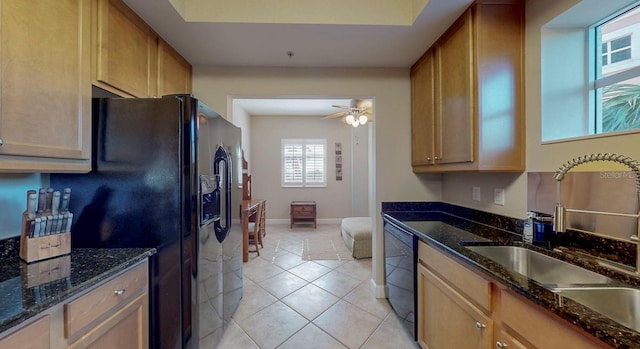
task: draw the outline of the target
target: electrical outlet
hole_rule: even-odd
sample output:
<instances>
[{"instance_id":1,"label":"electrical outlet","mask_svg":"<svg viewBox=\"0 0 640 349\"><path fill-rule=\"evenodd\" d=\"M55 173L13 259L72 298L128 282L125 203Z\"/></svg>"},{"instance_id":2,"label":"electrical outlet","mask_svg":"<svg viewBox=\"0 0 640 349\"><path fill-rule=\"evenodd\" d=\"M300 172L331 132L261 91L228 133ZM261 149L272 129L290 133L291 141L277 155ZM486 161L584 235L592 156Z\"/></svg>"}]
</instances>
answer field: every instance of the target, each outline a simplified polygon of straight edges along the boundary
<instances>
[{"instance_id":1,"label":"electrical outlet","mask_svg":"<svg viewBox=\"0 0 640 349\"><path fill-rule=\"evenodd\" d=\"M481 201L481 191L480 187L473 186L472 196L472 200L475 201Z\"/></svg>"},{"instance_id":2,"label":"electrical outlet","mask_svg":"<svg viewBox=\"0 0 640 349\"><path fill-rule=\"evenodd\" d=\"M499 188L495 188L494 191L494 203L497 205L505 206L505 198L504 189Z\"/></svg>"}]
</instances>

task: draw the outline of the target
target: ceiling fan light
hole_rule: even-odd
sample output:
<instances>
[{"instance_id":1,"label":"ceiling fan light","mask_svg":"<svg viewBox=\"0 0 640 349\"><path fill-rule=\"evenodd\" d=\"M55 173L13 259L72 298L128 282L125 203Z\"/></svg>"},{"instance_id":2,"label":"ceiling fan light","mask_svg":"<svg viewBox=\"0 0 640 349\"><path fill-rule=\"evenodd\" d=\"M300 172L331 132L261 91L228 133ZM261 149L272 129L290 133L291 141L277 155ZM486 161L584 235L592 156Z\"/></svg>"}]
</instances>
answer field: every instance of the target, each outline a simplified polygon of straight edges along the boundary
<instances>
[{"instance_id":1,"label":"ceiling fan light","mask_svg":"<svg viewBox=\"0 0 640 349\"><path fill-rule=\"evenodd\" d=\"M351 125L355 128L359 126L360 123L358 119L355 119Z\"/></svg>"},{"instance_id":2,"label":"ceiling fan light","mask_svg":"<svg viewBox=\"0 0 640 349\"><path fill-rule=\"evenodd\" d=\"M346 120L347 124L351 125L356 121L354 115L350 114L346 116Z\"/></svg>"},{"instance_id":3,"label":"ceiling fan light","mask_svg":"<svg viewBox=\"0 0 640 349\"><path fill-rule=\"evenodd\" d=\"M365 114L361 114L363 115L360 115L358 119L360 124L364 125L365 124L367 123L368 119L367 115Z\"/></svg>"}]
</instances>

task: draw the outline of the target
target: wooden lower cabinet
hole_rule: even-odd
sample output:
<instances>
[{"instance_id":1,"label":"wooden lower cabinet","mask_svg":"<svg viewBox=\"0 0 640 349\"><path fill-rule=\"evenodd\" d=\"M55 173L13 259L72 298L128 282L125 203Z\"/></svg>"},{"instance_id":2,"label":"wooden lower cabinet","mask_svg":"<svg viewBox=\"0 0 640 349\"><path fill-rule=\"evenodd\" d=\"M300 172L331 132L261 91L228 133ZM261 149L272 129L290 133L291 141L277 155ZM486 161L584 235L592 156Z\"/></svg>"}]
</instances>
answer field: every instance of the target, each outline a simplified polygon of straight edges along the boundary
<instances>
[{"instance_id":1,"label":"wooden lower cabinet","mask_svg":"<svg viewBox=\"0 0 640 349\"><path fill-rule=\"evenodd\" d=\"M558 347L558 343L562 343L562 349L586 349L609 348L608 346L578 329L573 327L551 313L539 306L505 289L498 290L500 299L500 310L499 314L504 328L510 332L518 335L524 341L528 342L527 348L549 349Z\"/></svg>"},{"instance_id":2,"label":"wooden lower cabinet","mask_svg":"<svg viewBox=\"0 0 640 349\"><path fill-rule=\"evenodd\" d=\"M527 349L531 347L526 346L516 339L510 334L503 329L496 331L495 347L498 349Z\"/></svg>"},{"instance_id":3,"label":"wooden lower cabinet","mask_svg":"<svg viewBox=\"0 0 640 349\"><path fill-rule=\"evenodd\" d=\"M33 349L46 349L51 348L50 337L50 316L46 315L31 323L3 337L0 337L0 348L10 348Z\"/></svg>"},{"instance_id":4,"label":"wooden lower cabinet","mask_svg":"<svg viewBox=\"0 0 640 349\"><path fill-rule=\"evenodd\" d=\"M124 348L139 349L148 348L148 298L147 293L144 293L108 318L95 326L86 334L71 344L66 348L73 349L82 349L86 348L99 349Z\"/></svg>"},{"instance_id":5,"label":"wooden lower cabinet","mask_svg":"<svg viewBox=\"0 0 640 349\"><path fill-rule=\"evenodd\" d=\"M494 281L488 281L490 277L457 261L451 256L420 240L418 249L419 255L417 269L418 297L418 342L423 349L477 348L520 349L553 349L557 348L584 349L610 348L611 347L552 313Z\"/></svg>"},{"instance_id":6,"label":"wooden lower cabinet","mask_svg":"<svg viewBox=\"0 0 640 349\"><path fill-rule=\"evenodd\" d=\"M420 297L418 308L418 341L422 347L431 349L462 348L474 349L491 348L492 344L492 335L493 321L486 315L434 274L421 265L418 265L418 290Z\"/></svg>"},{"instance_id":7,"label":"wooden lower cabinet","mask_svg":"<svg viewBox=\"0 0 640 349\"><path fill-rule=\"evenodd\" d=\"M148 262L145 261L129 268L116 276L97 285L79 295L54 306L37 315L35 321L29 321L0 334L0 348L53 349L82 349L86 348L97 349L145 349L149 347Z\"/></svg>"}]
</instances>

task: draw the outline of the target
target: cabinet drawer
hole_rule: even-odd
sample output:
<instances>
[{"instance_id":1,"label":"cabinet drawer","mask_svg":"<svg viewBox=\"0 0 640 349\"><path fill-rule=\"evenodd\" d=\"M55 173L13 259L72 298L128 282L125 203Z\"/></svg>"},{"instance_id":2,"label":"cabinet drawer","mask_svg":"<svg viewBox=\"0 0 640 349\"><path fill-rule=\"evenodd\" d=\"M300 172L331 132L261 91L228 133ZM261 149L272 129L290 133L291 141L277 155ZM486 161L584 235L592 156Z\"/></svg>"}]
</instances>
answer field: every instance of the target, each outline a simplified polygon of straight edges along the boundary
<instances>
[{"instance_id":1,"label":"cabinet drawer","mask_svg":"<svg viewBox=\"0 0 640 349\"><path fill-rule=\"evenodd\" d=\"M111 310L123 304L131 297L137 294L139 290L147 287L148 283L147 273L148 263L146 262L139 265L110 281L84 295L79 298L64 305L65 335L66 339L73 336L80 330Z\"/></svg>"},{"instance_id":2,"label":"cabinet drawer","mask_svg":"<svg viewBox=\"0 0 640 349\"><path fill-rule=\"evenodd\" d=\"M306 216L307 217L311 217L313 216L313 212L311 211L294 211L294 215L297 217L302 217Z\"/></svg>"},{"instance_id":3,"label":"cabinet drawer","mask_svg":"<svg viewBox=\"0 0 640 349\"><path fill-rule=\"evenodd\" d=\"M148 295L143 293L104 321L100 323L68 347L67 349L102 348L135 349L148 348Z\"/></svg>"},{"instance_id":4,"label":"cabinet drawer","mask_svg":"<svg viewBox=\"0 0 640 349\"><path fill-rule=\"evenodd\" d=\"M490 312L492 308L491 297L491 291L492 283L478 274L468 269L436 249L419 240L418 253L420 262L424 264L433 272L441 276L458 291L464 294L486 312Z\"/></svg>"},{"instance_id":5,"label":"cabinet drawer","mask_svg":"<svg viewBox=\"0 0 640 349\"><path fill-rule=\"evenodd\" d=\"M46 349L50 348L50 317L47 315L3 338L0 338L0 348L10 348L33 349Z\"/></svg>"},{"instance_id":6,"label":"cabinet drawer","mask_svg":"<svg viewBox=\"0 0 640 349\"><path fill-rule=\"evenodd\" d=\"M293 212L297 214L312 213L314 210L315 209L311 206L293 206Z\"/></svg>"},{"instance_id":7,"label":"cabinet drawer","mask_svg":"<svg viewBox=\"0 0 640 349\"><path fill-rule=\"evenodd\" d=\"M500 293L500 307L503 324L509 327L537 348L554 348L558 346L558 343L563 343L561 348L574 349L586 349L607 348L604 344L598 343L580 332L579 328L573 328L553 315L548 313L538 306L521 299L517 296L503 289Z\"/></svg>"}]
</instances>

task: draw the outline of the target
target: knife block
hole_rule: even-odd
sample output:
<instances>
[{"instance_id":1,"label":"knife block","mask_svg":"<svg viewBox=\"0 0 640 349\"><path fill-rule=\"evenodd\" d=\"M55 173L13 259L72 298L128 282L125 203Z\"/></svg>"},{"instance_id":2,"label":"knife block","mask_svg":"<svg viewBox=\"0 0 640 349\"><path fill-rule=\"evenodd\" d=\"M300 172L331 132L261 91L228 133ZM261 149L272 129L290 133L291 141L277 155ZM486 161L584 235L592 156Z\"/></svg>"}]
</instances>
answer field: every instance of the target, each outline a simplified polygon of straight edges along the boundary
<instances>
[{"instance_id":1,"label":"knife block","mask_svg":"<svg viewBox=\"0 0 640 349\"><path fill-rule=\"evenodd\" d=\"M20 250L20 256L25 262L30 263L45 259L67 254L71 252L71 232L65 232L44 236L31 238L27 235L21 233Z\"/></svg>"}]
</instances>

